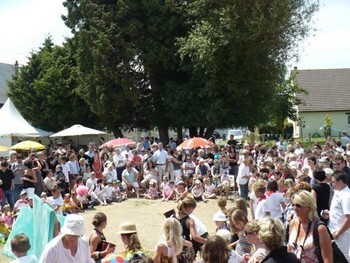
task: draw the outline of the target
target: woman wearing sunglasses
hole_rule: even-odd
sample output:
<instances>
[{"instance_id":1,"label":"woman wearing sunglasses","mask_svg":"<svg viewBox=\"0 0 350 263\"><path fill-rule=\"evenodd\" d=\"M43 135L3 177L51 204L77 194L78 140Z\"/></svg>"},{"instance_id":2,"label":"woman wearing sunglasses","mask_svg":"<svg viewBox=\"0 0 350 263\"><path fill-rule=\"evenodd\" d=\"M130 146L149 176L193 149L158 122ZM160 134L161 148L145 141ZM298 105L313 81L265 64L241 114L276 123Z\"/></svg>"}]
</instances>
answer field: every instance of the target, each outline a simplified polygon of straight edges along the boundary
<instances>
[{"instance_id":1,"label":"woman wearing sunglasses","mask_svg":"<svg viewBox=\"0 0 350 263\"><path fill-rule=\"evenodd\" d=\"M289 234L288 251L295 253L302 263L315 263L319 262L316 253L316 246L314 245L313 234L314 225L319 219L317 209L316 200L310 192L302 190L293 194L291 201L296 215L290 223ZM328 263L333 262L331 240L326 227L327 226L321 225L318 228L319 240L323 262Z\"/></svg>"}]
</instances>

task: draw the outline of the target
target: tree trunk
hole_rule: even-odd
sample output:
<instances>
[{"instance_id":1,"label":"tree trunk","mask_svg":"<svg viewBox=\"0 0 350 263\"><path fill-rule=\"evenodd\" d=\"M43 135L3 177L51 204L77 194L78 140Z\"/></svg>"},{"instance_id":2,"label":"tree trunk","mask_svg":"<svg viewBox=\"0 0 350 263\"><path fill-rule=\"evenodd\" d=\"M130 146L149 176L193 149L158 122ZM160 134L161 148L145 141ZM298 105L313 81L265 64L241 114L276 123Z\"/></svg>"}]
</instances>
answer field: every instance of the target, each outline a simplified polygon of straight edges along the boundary
<instances>
[{"instance_id":1,"label":"tree trunk","mask_svg":"<svg viewBox=\"0 0 350 263\"><path fill-rule=\"evenodd\" d=\"M122 138L124 137L122 131L119 127L113 127L112 129L113 135L114 133L115 138Z\"/></svg>"},{"instance_id":2,"label":"tree trunk","mask_svg":"<svg viewBox=\"0 0 350 263\"><path fill-rule=\"evenodd\" d=\"M181 141L183 140L183 131L181 126L180 126L178 127L177 128L177 139Z\"/></svg>"},{"instance_id":3,"label":"tree trunk","mask_svg":"<svg viewBox=\"0 0 350 263\"><path fill-rule=\"evenodd\" d=\"M189 137L191 138L195 137L198 137L198 132L197 127L189 127Z\"/></svg>"},{"instance_id":4,"label":"tree trunk","mask_svg":"<svg viewBox=\"0 0 350 263\"><path fill-rule=\"evenodd\" d=\"M160 142L162 142L164 146L168 144L169 140L169 137L168 128L159 128L161 127L158 128L159 132Z\"/></svg>"},{"instance_id":5,"label":"tree trunk","mask_svg":"<svg viewBox=\"0 0 350 263\"><path fill-rule=\"evenodd\" d=\"M204 133L205 127L201 126L199 130L199 132L198 136L200 137L204 137Z\"/></svg>"},{"instance_id":6,"label":"tree trunk","mask_svg":"<svg viewBox=\"0 0 350 263\"><path fill-rule=\"evenodd\" d=\"M214 128L212 127L208 127L206 130L205 135L204 133L204 138L209 139L212 135L214 131Z\"/></svg>"}]
</instances>

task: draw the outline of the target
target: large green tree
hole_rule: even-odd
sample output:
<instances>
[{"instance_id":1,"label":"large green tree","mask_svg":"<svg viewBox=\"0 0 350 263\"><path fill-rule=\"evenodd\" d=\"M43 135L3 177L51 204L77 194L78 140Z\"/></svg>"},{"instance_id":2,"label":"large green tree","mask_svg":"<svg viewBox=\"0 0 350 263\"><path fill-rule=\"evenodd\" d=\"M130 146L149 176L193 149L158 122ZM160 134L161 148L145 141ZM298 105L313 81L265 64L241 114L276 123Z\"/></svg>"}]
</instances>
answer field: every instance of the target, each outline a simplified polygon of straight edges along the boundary
<instances>
[{"instance_id":1,"label":"large green tree","mask_svg":"<svg viewBox=\"0 0 350 263\"><path fill-rule=\"evenodd\" d=\"M19 76L9 82L9 96L23 116L35 126L46 130L57 131L77 123L90 126L97 127L98 121L95 115L91 112L89 107L77 94L75 90L77 87L77 69L72 49L67 47L69 42L63 47L55 46L52 41L51 37L47 37L38 52L32 52L26 65L20 68Z\"/></svg>"},{"instance_id":2,"label":"large green tree","mask_svg":"<svg viewBox=\"0 0 350 263\"><path fill-rule=\"evenodd\" d=\"M318 5L318 1L286 0L261 1L257 0L225 0L221 1L205 0L188 1L162 0L103 0L68 0L64 2L69 14L63 19L75 35L80 82L79 93L115 134L120 136L122 127L135 128L159 127L161 141L167 141L167 131L169 127L191 127L192 135L197 133L197 127L201 127L200 135L208 128L206 136L216 127L224 127L236 125L243 126L254 125L268 120L281 84L284 80L286 72L285 63L296 55L295 48L299 41L307 36L310 31L309 22Z\"/></svg>"},{"instance_id":3,"label":"large green tree","mask_svg":"<svg viewBox=\"0 0 350 263\"><path fill-rule=\"evenodd\" d=\"M208 97L212 98L206 117L208 122L220 127L230 125L245 126L254 125L269 120L272 111L276 109L274 102L285 92L289 92L288 88L281 92L281 88L289 87L284 85L286 73L286 63L297 55L297 46L300 40L308 36L310 29L310 21L318 6L318 1L290 0L273 0L269 1L251 0L225 0L221 1L205 0L197 1L180 1L179 9L188 15L188 20L192 26L186 37L179 38L179 48L183 58L189 57L194 65L195 72L206 76L207 80L203 89Z\"/></svg>"}]
</instances>

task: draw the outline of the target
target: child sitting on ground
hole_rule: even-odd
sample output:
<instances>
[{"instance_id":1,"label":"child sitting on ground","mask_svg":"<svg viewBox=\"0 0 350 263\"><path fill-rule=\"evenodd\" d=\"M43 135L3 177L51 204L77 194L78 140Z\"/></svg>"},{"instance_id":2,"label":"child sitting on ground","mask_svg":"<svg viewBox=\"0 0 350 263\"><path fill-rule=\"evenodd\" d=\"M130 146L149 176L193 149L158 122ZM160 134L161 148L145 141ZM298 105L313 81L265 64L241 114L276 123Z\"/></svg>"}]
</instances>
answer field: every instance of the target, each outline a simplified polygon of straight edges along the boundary
<instances>
[{"instance_id":1,"label":"child sitting on ground","mask_svg":"<svg viewBox=\"0 0 350 263\"><path fill-rule=\"evenodd\" d=\"M37 263L38 261L35 255L27 255L27 253L31 247L30 244L29 239L26 235L22 233L22 234L15 235L11 241L11 249L13 253L17 258L16 260L11 261L11 263L19 263L23 262L30 263Z\"/></svg>"},{"instance_id":2,"label":"child sitting on ground","mask_svg":"<svg viewBox=\"0 0 350 263\"><path fill-rule=\"evenodd\" d=\"M163 189L162 193L163 197L162 201L164 201L175 200L176 198L175 186L175 182L172 180L170 181L169 181L167 186Z\"/></svg>"},{"instance_id":3,"label":"child sitting on ground","mask_svg":"<svg viewBox=\"0 0 350 263\"><path fill-rule=\"evenodd\" d=\"M206 202L208 201L204 198L203 193L203 189L201 181L198 178L195 182L195 183L191 191L192 194L194 199L197 201L204 200L202 201Z\"/></svg>"},{"instance_id":4,"label":"child sitting on ground","mask_svg":"<svg viewBox=\"0 0 350 263\"><path fill-rule=\"evenodd\" d=\"M1 216L4 220L7 226L11 227L13 223L13 214L12 214L10 205L6 204L3 208L3 212Z\"/></svg>"},{"instance_id":5,"label":"child sitting on ground","mask_svg":"<svg viewBox=\"0 0 350 263\"><path fill-rule=\"evenodd\" d=\"M179 181L177 186L175 190L176 194L176 202L177 202L181 200L182 200L187 197L188 193L186 186L186 185L183 181Z\"/></svg>"},{"instance_id":6,"label":"child sitting on ground","mask_svg":"<svg viewBox=\"0 0 350 263\"><path fill-rule=\"evenodd\" d=\"M16 214L19 212L22 207L29 207L29 205L27 199L27 192L24 190L22 190L20 194L20 196L18 200L16 202L14 206L13 213Z\"/></svg>"},{"instance_id":7,"label":"child sitting on ground","mask_svg":"<svg viewBox=\"0 0 350 263\"><path fill-rule=\"evenodd\" d=\"M157 199L158 197L158 193L157 184L155 180L153 179L151 179L149 184L149 188L147 192L144 196L146 199Z\"/></svg>"},{"instance_id":8,"label":"child sitting on ground","mask_svg":"<svg viewBox=\"0 0 350 263\"><path fill-rule=\"evenodd\" d=\"M203 194L204 198L209 199L215 199L216 197L216 188L214 184L212 182L210 178L204 178L203 182L204 184L204 192Z\"/></svg>"},{"instance_id":9,"label":"child sitting on ground","mask_svg":"<svg viewBox=\"0 0 350 263\"><path fill-rule=\"evenodd\" d=\"M62 208L62 212L68 214L76 213L78 210L76 204L72 203L70 194L68 193L67 192L64 196L64 198Z\"/></svg>"},{"instance_id":10,"label":"child sitting on ground","mask_svg":"<svg viewBox=\"0 0 350 263\"><path fill-rule=\"evenodd\" d=\"M113 185L114 189L113 196L113 201L118 202L119 202L123 201L127 199L127 195L126 192L123 187L120 181L121 180L115 180L114 184Z\"/></svg>"}]
</instances>

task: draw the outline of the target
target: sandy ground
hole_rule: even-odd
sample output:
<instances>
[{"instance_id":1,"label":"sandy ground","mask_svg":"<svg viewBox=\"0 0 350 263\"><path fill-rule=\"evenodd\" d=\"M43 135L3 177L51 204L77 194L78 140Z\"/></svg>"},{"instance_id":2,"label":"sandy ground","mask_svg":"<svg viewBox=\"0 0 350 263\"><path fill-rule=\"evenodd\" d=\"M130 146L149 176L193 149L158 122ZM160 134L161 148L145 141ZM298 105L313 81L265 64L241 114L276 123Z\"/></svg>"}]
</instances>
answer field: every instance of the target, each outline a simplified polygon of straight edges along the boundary
<instances>
[{"instance_id":1,"label":"sandy ground","mask_svg":"<svg viewBox=\"0 0 350 263\"><path fill-rule=\"evenodd\" d=\"M116 244L116 251L123 251L123 245L117 232L120 224L125 221L131 221L135 223L137 228L139 237L143 248L147 251L154 251L162 233L162 225L165 218L163 213L173 208L176 210L177 205L174 201L164 202L160 200L156 200L136 199L132 198L120 203L116 203L103 207L102 206L98 207L94 210L87 211L81 214L84 216L86 229L88 236L93 230L93 225L91 224L93 217L96 212L101 211L107 215L108 221L107 227L104 231L107 240ZM215 224L212 220L213 216L219 209L217 205L217 200L213 199L206 203L202 202L198 202L195 210L193 214L197 216L206 226L209 234L215 234ZM233 202L229 200L228 207L233 206Z\"/></svg>"}]
</instances>

